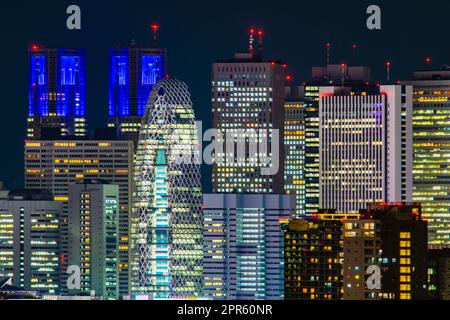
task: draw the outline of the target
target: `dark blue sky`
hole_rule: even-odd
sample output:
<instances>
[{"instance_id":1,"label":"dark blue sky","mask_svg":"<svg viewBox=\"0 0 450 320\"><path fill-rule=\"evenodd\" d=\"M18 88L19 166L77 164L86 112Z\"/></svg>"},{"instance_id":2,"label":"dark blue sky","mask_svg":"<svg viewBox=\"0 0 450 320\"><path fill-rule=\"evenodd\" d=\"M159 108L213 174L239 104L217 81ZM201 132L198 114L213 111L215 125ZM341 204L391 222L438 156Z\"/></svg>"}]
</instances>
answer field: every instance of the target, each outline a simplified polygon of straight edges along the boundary
<instances>
[{"instance_id":1,"label":"dark blue sky","mask_svg":"<svg viewBox=\"0 0 450 320\"><path fill-rule=\"evenodd\" d=\"M399 0L361 1L302 1L298 0L256 1L215 0L205 1L166 1L136 0L118 1L42 0L38 1L0 0L0 33L1 37L0 64L2 75L0 79L0 106L2 113L0 120L0 141L2 153L0 170L0 179L5 181L8 187L23 186L23 143L26 125L28 68L27 49L34 42L50 47L78 47L87 49L88 86L87 93L88 125L92 128L105 125L107 110L108 49L133 38L146 45L150 45L151 35L148 26L153 20L161 24L160 44L169 50L169 75L189 83L198 119L205 121L205 128L210 125L210 75L211 63L218 59L230 57L233 53L247 49L247 30L250 25L261 26L266 32L266 57L283 59L289 62L291 71L297 81L309 79L311 66L324 64L324 43L333 42L332 57L333 62L347 62L351 55L351 46L355 41L359 46L360 63L372 67L374 79L382 80L384 76L383 64L387 58L393 61L393 79L407 79L415 69L423 67L423 61L426 56L432 56L434 65L450 64L450 51L448 14L450 7L449 0L407 1ZM78 4L82 10L82 31L68 31L66 27L66 7L72 4ZM382 31L369 31L366 27L366 8L371 4L378 4L382 9Z\"/></svg>"}]
</instances>

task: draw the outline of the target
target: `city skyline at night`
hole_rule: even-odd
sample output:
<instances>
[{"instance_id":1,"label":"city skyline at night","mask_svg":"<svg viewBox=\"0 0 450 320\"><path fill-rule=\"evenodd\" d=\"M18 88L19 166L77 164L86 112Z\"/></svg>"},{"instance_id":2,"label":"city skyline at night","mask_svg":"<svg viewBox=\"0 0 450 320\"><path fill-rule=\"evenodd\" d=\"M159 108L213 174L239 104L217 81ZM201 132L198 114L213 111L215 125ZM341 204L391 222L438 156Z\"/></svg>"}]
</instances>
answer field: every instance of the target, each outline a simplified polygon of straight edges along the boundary
<instances>
[{"instance_id":1,"label":"city skyline at night","mask_svg":"<svg viewBox=\"0 0 450 320\"><path fill-rule=\"evenodd\" d=\"M448 29L444 12L448 2L436 10L381 1L377 6L363 2L273 3L264 1L257 5L228 1L220 6L131 0L126 4L116 1L102 5L88 2L49 4L47 9L5 0L0 25L18 24L15 38L3 31L8 47L0 53L4 75L0 80L4 116L0 118L0 138L5 156L0 159L0 300L80 300L263 301L286 302L306 300L450 300L450 47L441 39ZM209 314L218 310L194 309L190 311ZM421 29L418 20L429 24Z\"/></svg>"}]
</instances>

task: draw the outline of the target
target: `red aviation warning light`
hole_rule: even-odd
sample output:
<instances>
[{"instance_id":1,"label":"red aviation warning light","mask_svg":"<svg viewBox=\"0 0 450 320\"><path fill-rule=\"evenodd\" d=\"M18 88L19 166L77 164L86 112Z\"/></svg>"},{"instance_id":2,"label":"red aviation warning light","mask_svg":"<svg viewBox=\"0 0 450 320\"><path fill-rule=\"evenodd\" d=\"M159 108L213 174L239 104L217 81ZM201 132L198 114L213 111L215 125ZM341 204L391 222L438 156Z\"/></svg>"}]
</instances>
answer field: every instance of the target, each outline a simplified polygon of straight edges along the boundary
<instances>
[{"instance_id":1,"label":"red aviation warning light","mask_svg":"<svg viewBox=\"0 0 450 320\"><path fill-rule=\"evenodd\" d=\"M150 27L153 33L152 45L154 49L155 48L157 47L158 33L160 29L160 25L156 24L152 24Z\"/></svg>"},{"instance_id":2,"label":"red aviation warning light","mask_svg":"<svg viewBox=\"0 0 450 320\"><path fill-rule=\"evenodd\" d=\"M426 57L425 59L425 63L429 65L432 61L433 60L429 57Z\"/></svg>"},{"instance_id":3,"label":"red aviation warning light","mask_svg":"<svg viewBox=\"0 0 450 320\"><path fill-rule=\"evenodd\" d=\"M385 62L385 66L387 70L387 80L389 83L390 79L390 74L392 63L390 60L388 60Z\"/></svg>"},{"instance_id":4,"label":"red aviation warning light","mask_svg":"<svg viewBox=\"0 0 450 320\"><path fill-rule=\"evenodd\" d=\"M289 74L287 75L286 76L286 81L290 82L291 81L293 80L293 76Z\"/></svg>"},{"instance_id":5,"label":"red aviation warning light","mask_svg":"<svg viewBox=\"0 0 450 320\"><path fill-rule=\"evenodd\" d=\"M32 50L35 51L39 50L40 48L40 46L36 44L33 44L31 47Z\"/></svg>"},{"instance_id":6,"label":"red aviation warning light","mask_svg":"<svg viewBox=\"0 0 450 320\"><path fill-rule=\"evenodd\" d=\"M254 53L254 49L255 35L256 32L254 28L252 26L249 31L249 51L252 55Z\"/></svg>"},{"instance_id":7,"label":"red aviation warning light","mask_svg":"<svg viewBox=\"0 0 450 320\"><path fill-rule=\"evenodd\" d=\"M331 64L330 63L330 55L331 43L327 42L329 43L326 43L325 45L327 52L327 65Z\"/></svg>"}]
</instances>

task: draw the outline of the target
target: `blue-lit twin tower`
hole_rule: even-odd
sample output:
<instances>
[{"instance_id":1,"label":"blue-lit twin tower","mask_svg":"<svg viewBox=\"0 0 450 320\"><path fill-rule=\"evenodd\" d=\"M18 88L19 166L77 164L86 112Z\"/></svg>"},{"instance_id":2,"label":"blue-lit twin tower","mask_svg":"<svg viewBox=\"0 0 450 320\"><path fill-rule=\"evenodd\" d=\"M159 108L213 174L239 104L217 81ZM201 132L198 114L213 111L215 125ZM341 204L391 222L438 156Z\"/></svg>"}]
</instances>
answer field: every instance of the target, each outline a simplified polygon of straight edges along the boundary
<instances>
[{"instance_id":1,"label":"blue-lit twin tower","mask_svg":"<svg viewBox=\"0 0 450 320\"><path fill-rule=\"evenodd\" d=\"M30 51L29 97L27 133L27 139L42 139L51 132L64 136L68 135L80 137L86 136L87 132L85 99L86 77L86 62L84 50L64 49L49 49L33 45Z\"/></svg>"},{"instance_id":2,"label":"blue-lit twin tower","mask_svg":"<svg viewBox=\"0 0 450 320\"><path fill-rule=\"evenodd\" d=\"M38 140L56 136L72 136L82 139L87 137L86 96L86 58L84 50L68 49L49 49L33 45L30 51L29 108L28 115L27 138ZM133 40L128 48L119 48L110 50L109 59L109 94L108 127L116 129L120 140L133 140L137 147L140 127L150 93L154 85L160 80L165 78L167 73L167 53L165 49L151 48L144 48Z\"/></svg>"},{"instance_id":3,"label":"blue-lit twin tower","mask_svg":"<svg viewBox=\"0 0 450 320\"><path fill-rule=\"evenodd\" d=\"M144 48L132 40L130 47L114 49L110 51L110 68L109 91L109 114L108 127L117 129L119 138L125 140L133 140L136 148L139 135L142 119L145 112L150 92L155 84L166 77L167 71L167 54L165 49L151 48Z\"/></svg>"}]
</instances>

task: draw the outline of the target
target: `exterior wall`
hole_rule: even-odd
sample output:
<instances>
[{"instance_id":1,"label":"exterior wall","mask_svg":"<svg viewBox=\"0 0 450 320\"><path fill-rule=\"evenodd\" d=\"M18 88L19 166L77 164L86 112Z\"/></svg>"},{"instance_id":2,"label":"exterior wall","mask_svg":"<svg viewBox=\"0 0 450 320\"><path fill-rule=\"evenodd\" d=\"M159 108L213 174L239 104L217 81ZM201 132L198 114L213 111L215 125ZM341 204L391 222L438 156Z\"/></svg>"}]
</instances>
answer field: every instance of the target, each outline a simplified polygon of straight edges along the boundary
<instances>
[{"instance_id":1,"label":"exterior wall","mask_svg":"<svg viewBox=\"0 0 450 320\"><path fill-rule=\"evenodd\" d=\"M221 151L217 152L216 159L224 158L224 163L213 166L213 192L231 193L235 191L245 193L283 193L283 175L284 155L282 131L284 119L285 70L282 64L257 61L237 61L214 63L212 70L212 82L213 128L219 129L225 140L227 134L235 134L237 129L244 130L256 130L256 137L252 137L252 141L266 141L268 135L272 135L272 129L278 129L280 134L279 145L279 155L274 150L272 155L279 162L279 169L275 175L261 175L261 168L265 168L253 154L247 155L245 163L233 163L227 159ZM224 153L226 149L226 143L224 143ZM262 158L262 153L257 155Z\"/></svg>"},{"instance_id":2,"label":"exterior wall","mask_svg":"<svg viewBox=\"0 0 450 320\"><path fill-rule=\"evenodd\" d=\"M70 185L84 179L91 179L104 180L119 186L120 215L119 220L119 271L120 295L127 295L129 291L129 227L132 179L133 157L133 143L129 141L97 141L83 140L69 141L25 141L25 187L31 189L49 189L54 195L56 200L62 202L64 207L62 218L61 243L63 256L62 273L62 281L65 285L66 270L67 266L68 231L66 227L67 223L68 201L68 190Z\"/></svg>"},{"instance_id":3,"label":"exterior wall","mask_svg":"<svg viewBox=\"0 0 450 320\"><path fill-rule=\"evenodd\" d=\"M285 159L284 171L285 187L286 193L296 196L296 213L298 216L305 215L306 211L305 204L305 133L304 106L303 102L292 102L290 101L285 103L285 116L284 137Z\"/></svg>"},{"instance_id":4,"label":"exterior wall","mask_svg":"<svg viewBox=\"0 0 450 320\"><path fill-rule=\"evenodd\" d=\"M412 132L411 118L407 116L411 109L411 88L407 87L403 93L401 86L380 86L380 95L352 95L348 89L336 87L325 87L320 89L321 96L320 111L320 150L321 154L320 165L320 181L321 207L336 209L341 212L356 212L366 207L368 203L387 201L409 201L412 197L412 175L405 170L411 169L412 157L412 140L406 136Z\"/></svg>"},{"instance_id":5,"label":"exterior wall","mask_svg":"<svg viewBox=\"0 0 450 320\"><path fill-rule=\"evenodd\" d=\"M137 144L142 120L151 90L156 83L166 77L167 71L167 53L165 49L149 48L141 48L135 45L128 48L110 50L109 107L109 113L108 126L117 128L119 138L127 140L133 140L137 149Z\"/></svg>"},{"instance_id":6,"label":"exterior wall","mask_svg":"<svg viewBox=\"0 0 450 320\"><path fill-rule=\"evenodd\" d=\"M207 297L218 300L279 300L284 298L284 261L283 234L281 228L281 224L293 215L295 206L294 198L290 196L255 194L205 194L204 199L204 225L203 232L205 244L204 249L204 292Z\"/></svg>"},{"instance_id":7,"label":"exterior wall","mask_svg":"<svg viewBox=\"0 0 450 320\"><path fill-rule=\"evenodd\" d=\"M69 291L71 295L83 293L88 294L95 290L96 296L106 299L118 299L119 293L118 260L119 262L118 250L119 214L118 210L119 194L119 187L115 185L101 184L87 184L75 184L69 187L69 216L68 221L69 237L68 264L81 267L82 285L81 290Z\"/></svg>"},{"instance_id":8,"label":"exterior wall","mask_svg":"<svg viewBox=\"0 0 450 320\"><path fill-rule=\"evenodd\" d=\"M448 71L430 71L428 72L417 72L414 77L415 81L406 81L404 84L413 86L414 101L413 110L413 138L414 142L413 177L413 200L422 203L424 217L428 219L429 223L428 227L429 245L437 248L450 247L450 193L448 177L448 169L450 162L448 155L450 151L448 124L450 120L450 80L444 80L449 78Z\"/></svg>"},{"instance_id":9,"label":"exterior wall","mask_svg":"<svg viewBox=\"0 0 450 320\"><path fill-rule=\"evenodd\" d=\"M2 200L0 201L0 278L7 278L12 277L14 286L21 287L27 290L36 291L42 294L60 294L60 265L59 261L60 247L60 229L59 220L62 213L62 205L55 201Z\"/></svg>"},{"instance_id":10,"label":"exterior wall","mask_svg":"<svg viewBox=\"0 0 450 320\"><path fill-rule=\"evenodd\" d=\"M34 46L30 51L29 92L29 101L27 131L27 137L30 139L41 139L41 128L61 128L61 135L73 135L79 137L85 137L87 134L87 128L85 106L85 83L86 79L85 60L85 53L83 50L63 49L45 49Z\"/></svg>"},{"instance_id":11,"label":"exterior wall","mask_svg":"<svg viewBox=\"0 0 450 320\"><path fill-rule=\"evenodd\" d=\"M199 145L194 114L187 85L175 79L170 78L159 82L152 91L143 121L137 150L134 174L134 189L132 227L132 296L146 296L156 299L176 299L199 298L202 293L202 250L203 246L202 231L203 222L201 208L202 199L199 154Z\"/></svg>"}]
</instances>

